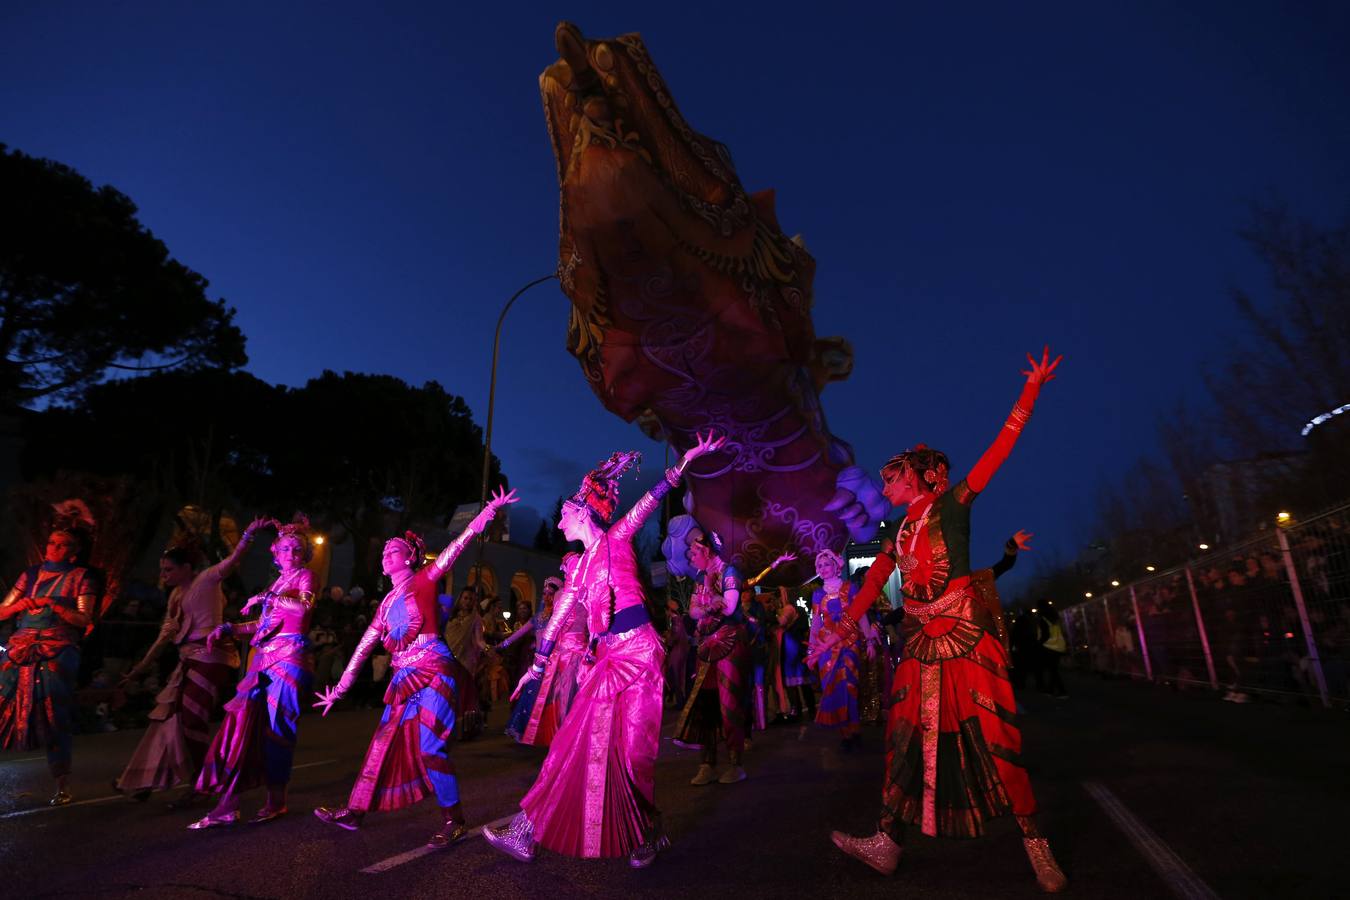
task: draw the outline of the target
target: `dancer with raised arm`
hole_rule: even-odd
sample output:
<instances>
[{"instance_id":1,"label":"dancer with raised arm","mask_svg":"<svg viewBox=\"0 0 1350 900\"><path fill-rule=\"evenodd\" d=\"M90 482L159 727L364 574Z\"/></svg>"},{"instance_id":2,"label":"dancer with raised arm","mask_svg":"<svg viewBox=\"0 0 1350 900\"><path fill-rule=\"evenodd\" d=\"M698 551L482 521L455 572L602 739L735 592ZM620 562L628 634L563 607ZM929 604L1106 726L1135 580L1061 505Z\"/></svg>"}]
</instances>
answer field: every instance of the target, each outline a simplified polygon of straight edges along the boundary
<instances>
[{"instance_id":1,"label":"dancer with raised arm","mask_svg":"<svg viewBox=\"0 0 1350 900\"><path fill-rule=\"evenodd\" d=\"M226 601L221 584L238 566L258 529L272 523L270 518L258 518L248 525L226 559L198 573L195 564L201 555L195 548L179 547L167 549L160 559L160 579L171 591L163 625L152 647L124 678L124 685L141 677L170 645L176 646L178 664L156 699L148 728L114 786L139 801L146 800L152 790L169 788L178 782L189 785L175 806L189 806L199 798L194 784L206 758L210 722L222 694L241 661L234 642L210 642L210 636L221 624Z\"/></svg>"},{"instance_id":2,"label":"dancer with raised arm","mask_svg":"<svg viewBox=\"0 0 1350 900\"><path fill-rule=\"evenodd\" d=\"M447 847L467 834L454 767L449 754L455 725L457 696L453 658L441 635L437 583L467 546L484 531L499 510L518 501L514 491L498 490L465 530L427 565L422 565L426 545L412 531L386 541L382 558L383 571L393 582L336 685L319 695L316 705L325 716L350 687L377 642L391 652L391 678L384 697L386 707L345 807L318 807L314 813L320 820L356 831L368 810L396 810L434 794L441 811L442 826L428 839L427 846L437 849Z\"/></svg>"},{"instance_id":3,"label":"dancer with raised arm","mask_svg":"<svg viewBox=\"0 0 1350 900\"><path fill-rule=\"evenodd\" d=\"M46 545L43 562L24 570L0 604L0 621L17 617L16 629L0 655L0 750L46 750L48 767L57 787L48 804L63 807L73 800L68 788L72 757L74 696L80 661L80 645L91 624L102 581L99 571L82 564L88 553L95 523L86 505L79 501L68 501L56 508L56 517Z\"/></svg>"},{"instance_id":4,"label":"dancer with raised arm","mask_svg":"<svg viewBox=\"0 0 1350 900\"><path fill-rule=\"evenodd\" d=\"M551 576L545 579L537 609L533 615L497 646L499 653L512 648L518 654L529 653L525 666L533 659L533 648L551 616L554 600L563 583L561 578ZM506 735L519 742L528 726L534 703L538 695L537 691L524 692L515 699L505 730Z\"/></svg>"},{"instance_id":5,"label":"dancer with raised arm","mask_svg":"<svg viewBox=\"0 0 1350 900\"><path fill-rule=\"evenodd\" d=\"M654 798L654 773L662 716L663 646L647 614L633 539L694 459L720 448L724 438L699 435L696 444L617 522L611 525L618 499L618 478L640 458L637 452L617 453L586 477L577 493L564 504L559 526L569 540L580 540L585 546L574 577L565 587L539 643L536 659L516 690L545 674L549 658L574 607L584 614L590 635L589 665L568 715L553 741L535 783L521 802L521 810L507 826L483 831L489 844L521 861L533 860L538 845L565 855L590 858L628 855L631 867L646 867L667 844Z\"/></svg>"},{"instance_id":6,"label":"dancer with raised arm","mask_svg":"<svg viewBox=\"0 0 1350 900\"><path fill-rule=\"evenodd\" d=\"M265 784L268 799L249 822L260 825L286 814L286 793L293 763L301 704L313 680L313 659L307 636L317 588L315 574L305 566L312 557L308 520L300 515L294 523L282 526L272 519L278 535L270 547L279 575L267 590L249 599L241 612L245 614L259 605L259 618L237 625L223 623L207 637L208 648L236 637L250 637L253 649L246 674L239 684L234 698L225 706L226 718L213 740L196 783L197 792L220 795L215 807L206 816L187 826L194 831L238 823L239 793Z\"/></svg>"},{"instance_id":7,"label":"dancer with raised arm","mask_svg":"<svg viewBox=\"0 0 1350 900\"><path fill-rule=\"evenodd\" d=\"M963 481L949 487L947 456L922 445L894 456L882 470L887 500L908 508L891 554L879 555L845 615L823 640L856 642L861 621L896 567L903 573L905 655L894 675L886 733L886 768L878 830L863 839L835 831L831 838L840 849L886 875L898 865L906 824L918 824L925 835L966 838L983 835L986 819L1014 814L1024 834L1024 844L1042 890L1061 891L1068 883L1034 821L1036 804L1027 773L1020 760L1021 736L1015 724L1016 706L1008 676L1008 656L983 590L993 590L993 578L981 579L981 591L973 587L969 551L971 505L1007 457L1030 416L1040 388L1052 379L1061 358L1050 361L1048 347L1039 361L1032 358L1024 389L999 435Z\"/></svg>"}]
</instances>

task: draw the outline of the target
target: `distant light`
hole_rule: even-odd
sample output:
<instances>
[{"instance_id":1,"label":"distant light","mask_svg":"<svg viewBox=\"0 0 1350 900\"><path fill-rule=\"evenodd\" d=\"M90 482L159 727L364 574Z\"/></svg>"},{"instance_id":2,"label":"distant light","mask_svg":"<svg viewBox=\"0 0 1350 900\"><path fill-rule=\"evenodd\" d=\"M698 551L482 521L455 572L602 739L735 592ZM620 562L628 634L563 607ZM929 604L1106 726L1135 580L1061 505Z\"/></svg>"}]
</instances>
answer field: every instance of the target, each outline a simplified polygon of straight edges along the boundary
<instances>
[{"instance_id":1,"label":"distant light","mask_svg":"<svg viewBox=\"0 0 1350 900\"><path fill-rule=\"evenodd\" d=\"M1151 572L1157 571L1156 570L1155 566L1151 565L1147 565L1146 567L1146 571Z\"/></svg>"},{"instance_id":2,"label":"distant light","mask_svg":"<svg viewBox=\"0 0 1350 900\"><path fill-rule=\"evenodd\" d=\"M1038 608L1032 608L1031 611L1033 614L1038 612Z\"/></svg>"},{"instance_id":3,"label":"distant light","mask_svg":"<svg viewBox=\"0 0 1350 900\"><path fill-rule=\"evenodd\" d=\"M1119 587L1121 583L1117 580L1113 579L1110 583L1112 587Z\"/></svg>"},{"instance_id":4,"label":"distant light","mask_svg":"<svg viewBox=\"0 0 1350 900\"><path fill-rule=\"evenodd\" d=\"M1202 551L1206 551L1210 549L1210 545L1206 543L1200 543L1197 548Z\"/></svg>"},{"instance_id":5,"label":"distant light","mask_svg":"<svg viewBox=\"0 0 1350 900\"><path fill-rule=\"evenodd\" d=\"M1053 601L1047 599L1046 604L1048 606L1054 606Z\"/></svg>"},{"instance_id":6,"label":"distant light","mask_svg":"<svg viewBox=\"0 0 1350 900\"><path fill-rule=\"evenodd\" d=\"M1301 431L1301 436L1306 436L1316 427L1336 416L1346 412L1350 412L1350 404L1346 404L1328 412L1318 415L1307 423Z\"/></svg>"},{"instance_id":7,"label":"distant light","mask_svg":"<svg viewBox=\"0 0 1350 900\"><path fill-rule=\"evenodd\" d=\"M1277 514L1276 519L1277 523L1282 524L1286 524L1292 520L1292 515L1286 511L1281 511Z\"/></svg>"},{"instance_id":8,"label":"distant light","mask_svg":"<svg viewBox=\"0 0 1350 900\"><path fill-rule=\"evenodd\" d=\"M804 609L808 608L808 602L804 599L798 599L796 605L801 608Z\"/></svg>"},{"instance_id":9,"label":"distant light","mask_svg":"<svg viewBox=\"0 0 1350 900\"><path fill-rule=\"evenodd\" d=\"M314 539L315 545L323 545L325 542L325 537L322 535L317 535Z\"/></svg>"},{"instance_id":10,"label":"distant light","mask_svg":"<svg viewBox=\"0 0 1350 900\"><path fill-rule=\"evenodd\" d=\"M1085 592L1084 597L1090 600L1093 596L1092 592Z\"/></svg>"},{"instance_id":11,"label":"distant light","mask_svg":"<svg viewBox=\"0 0 1350 900\"><path fill-rule=\"evenodd\" d=\"M511 612L507 611L502 612L503 618L509 620L512 616Z\"/></svg>"},{"instance_id":12,"label":"distant light","mask_svg":"<svg viewBox=\"0 0 1350 900\"><path fill-rule=\"evenodd\" d=\"M1293 632L1285 632L1283 637L1287 639L1291 639L1295 636Z\"/></svg>"}]
</instances>

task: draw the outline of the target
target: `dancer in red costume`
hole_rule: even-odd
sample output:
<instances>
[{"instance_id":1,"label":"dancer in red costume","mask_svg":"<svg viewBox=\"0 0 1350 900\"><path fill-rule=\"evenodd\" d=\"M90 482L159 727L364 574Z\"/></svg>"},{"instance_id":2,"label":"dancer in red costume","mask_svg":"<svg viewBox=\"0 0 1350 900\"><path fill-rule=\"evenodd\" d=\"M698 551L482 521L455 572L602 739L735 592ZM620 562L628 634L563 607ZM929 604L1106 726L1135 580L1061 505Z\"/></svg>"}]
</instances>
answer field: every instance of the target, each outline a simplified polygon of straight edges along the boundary
<instances>
[{"instance_id":1,"label":"dancer in red costume","mask_svg":"<svg viewBox=\"0 0 1350 900\"><path fill-rule=\"evenodd\" d=\"M1007 813L1016 816L1040 887L1049 893L1061 890L1068 884L1032 818L1037 808L1028 776L1020 761L1021 736L1014 723L1016 706L1008 676L1008 656L992 611L998 605L991 577L973 579L969 559L970 506L1009 454L1031 413L1040 388L1052 379L1061 358L1050 361L1048 347L1039 362L1030 356L1025 387L998 437L962 482L949 487L947 456L923 445L894 456L882 470L886 498L908 508L891 554L879 555L846 615L826 640L856 641L862 619L896 567L903 574L905 655L894 676L886 736L886 771L878 831L863 839L835 831L831 838L839 848L885 875L893 872L899 861L905 824L920 824L923 834L965 838L982 835L985 821Z\"/></svg>"},{"instance_id":2,"label":"dancer in red costume","mask_svg":"<svg viewBox=\"0 0 1350 900\"><path fill-rule=\"evenodd\" d=\"M386 542L381 564L393 583L347 665L338 684L319 695L315 706L326 714L350 687L378 642L392 653L390 682L384 698L386 706L346 806L336 808L318 807L314 813L319 819L351 831L357 830L369 809L394 810L413 804L429 794L436 796L443 824L426 843L430 848L443 849L467 835L455 771L449 755L457 708L456 674L462 672L442 638L437 583L465 548L487 528L499 509L518 501L513 491L498 490L464 532L439 553L432 563L420 568L425 547L420 537L410 532Z\"/></svg>"},{"instance_id":3,"label":"dancer in red costume","mask_svg":"<svg viewBox=\"0 0 1350 900\"><path fill-rule=\"evenodd\" d=\"M695 444L617 523L611 524L618 497L618 478L638 460L637 452L617 453L586 477L576 495L564 504L560 527L569 540L580 540L585 547L574 578L564 589L540 642L535 660L516 690L545 674L550 653L574 607L584 612L591 637L589 664L565 721L553 741L535 783L521 802L521 810L507 826L482 832L489 844L521 861L532 861L538 844L564 855L590 858L628 855L631 867L646 867L667 844L654 800L654 772L661 727L664 648L647 615L633 539L694 459L720 448L724 439L700 434Z\"/></svg>"},{"instance_id":4,"label":"dancer in red costume","mask_svg":"<svg viewBox=\"0 0 1350 900\"><path fill-rule=\"evenodd\" d=\"M0 750L46 750L49 770L57 784L49 805L61 807L73 800L68 788L73 746L72 737L76 679L80 662L80 644L91 624L102 583L102 573L82 563L89 551L95 522L82 501L69 501L57 507L56 521L49 536L43 562L24 571L0 604L0 621L17 617L17 627L0 656Z\"/></svg>"}]
</instances>

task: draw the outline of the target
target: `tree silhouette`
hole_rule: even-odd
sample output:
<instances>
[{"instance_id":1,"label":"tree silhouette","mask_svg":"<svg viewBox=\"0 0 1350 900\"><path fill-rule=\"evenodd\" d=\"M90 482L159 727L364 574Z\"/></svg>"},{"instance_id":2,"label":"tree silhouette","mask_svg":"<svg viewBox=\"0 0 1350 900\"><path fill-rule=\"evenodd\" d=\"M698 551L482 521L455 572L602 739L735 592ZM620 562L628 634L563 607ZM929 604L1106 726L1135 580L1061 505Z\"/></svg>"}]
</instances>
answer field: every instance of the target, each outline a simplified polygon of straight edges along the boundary
<instances>
[{"instance_id":1,"label":"tree silhouette","mask_svg":"<svg viewBox=\"0 0 1350 900\"><path fill-rule=\"evenodd\" d=\"M101 379L110 368L129 370L175 367L238 367L246 362L244 335L233 323L234 309L206 296L207 279L171 258L165 245L136 219L137 208L129 198L110 186L96 188L76 171L60 163L31 157L0 144L0 323L0 408L13 408L46 397L68 395Z\"/></svg>"}]
</instances>

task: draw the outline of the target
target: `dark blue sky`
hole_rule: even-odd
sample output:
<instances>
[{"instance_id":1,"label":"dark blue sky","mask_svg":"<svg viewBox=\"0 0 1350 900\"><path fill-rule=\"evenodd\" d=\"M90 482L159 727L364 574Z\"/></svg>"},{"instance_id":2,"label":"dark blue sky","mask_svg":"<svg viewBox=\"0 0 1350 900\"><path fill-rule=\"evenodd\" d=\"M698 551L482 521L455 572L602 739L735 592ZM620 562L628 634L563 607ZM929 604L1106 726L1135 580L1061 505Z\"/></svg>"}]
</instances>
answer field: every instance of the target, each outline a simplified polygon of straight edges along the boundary
<instances>
[{"instance_id":1,"label":"dark blue sky","mask_svg":"<svg viewBox=\"0 0 1350 900\"><path fill-rule=\"evenodd\" d=\"M295 4L72 3L12 1L0 6L0 142L63 162L132 196L145 223L234 307L249 340L250 371L271 381L297 385L326 367L438 380L485 415L492 328L503 301L521 284L555 268L558 191L537 90L537 74L554 59L553 24L565 16L594 37L639 30L691 124L730 146L747 189L775 188L784 229L804 233L817 262L816 331L849 336L857 359L852 379L824 393L830 423L869 468L919 440L945 449L963 472L995 434L1018 391L1023 353L1047 341L1067 359L1013 457L991 487L976 518L975 555L992 560L1014 527L1033 529L1044 554L1072 555L1083 542L1098 482L1154 445L1154 416L1182 396L1198 397L1201 371L1237 333L1226 294L1232 284L1264 288L1264 274L1235 235L1250 201L1283 197L1296 212L1323 221L1345 214L1350 193L1350 6L1338 3L1065 3L865 4L697 3ZM596 460L623 445L661 451L600 408L564 347L567 300L550 285L523 297L507 322L494 445L526 501L546 510ZM902 404L887 385L920 381L932 388ZM333 422L332 438L381 422ZM1291 411L1291 430L1319 411Z\"/></svg>"}]
</instances>

